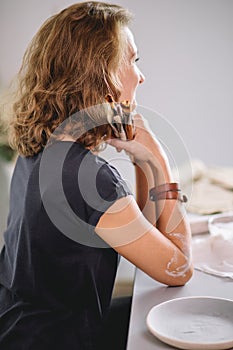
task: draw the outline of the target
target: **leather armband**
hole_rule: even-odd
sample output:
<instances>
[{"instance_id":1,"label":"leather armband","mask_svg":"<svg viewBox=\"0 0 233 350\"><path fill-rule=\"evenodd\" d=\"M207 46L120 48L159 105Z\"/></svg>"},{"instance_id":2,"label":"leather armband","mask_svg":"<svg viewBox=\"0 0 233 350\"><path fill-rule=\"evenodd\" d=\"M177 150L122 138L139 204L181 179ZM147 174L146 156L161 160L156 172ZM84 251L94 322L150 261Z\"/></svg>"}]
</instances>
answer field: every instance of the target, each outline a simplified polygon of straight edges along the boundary
<instances>
[{"instance_id":1,"label":"leather armband","mask_svg":"<svg viewBox=\"0 0 233 350\"><path fill-rule=\"evenodd\" d=\"M151 202L152 201L165 200L178 200L181 202L187 202L187 200L188 200L186 195L182 194L178 183L166 183L159 186L152 188L149 193Z\"/></svg>"}]
</instances>

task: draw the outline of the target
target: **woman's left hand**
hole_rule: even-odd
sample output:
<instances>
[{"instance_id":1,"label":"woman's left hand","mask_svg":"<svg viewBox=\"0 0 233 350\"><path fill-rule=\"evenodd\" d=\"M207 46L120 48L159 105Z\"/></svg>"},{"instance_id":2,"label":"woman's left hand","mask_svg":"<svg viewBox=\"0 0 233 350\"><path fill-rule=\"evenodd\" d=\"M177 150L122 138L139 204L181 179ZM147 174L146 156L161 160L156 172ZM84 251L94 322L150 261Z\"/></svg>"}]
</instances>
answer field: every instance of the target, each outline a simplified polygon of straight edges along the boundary
<instances>
[{"instance_id":1,"label":"woman's left hand","mask_svg":"<svg viewBox=\"0 0 233 350\"><path fill-rule=\"evenodd\" d=\"M147 124L147 122L140 114L136 114L134 118L135 130L135 136L133 140L129 141L123 141L117 138L109 140L106 142L116 148L118 152L125 150L128 155L137 162L141 162L142 161L147 162L151 161L152 158L156 158L159 162L162 161L167 161L167 157L161 145L152 132Z\"/></svg>"}]
</instances>

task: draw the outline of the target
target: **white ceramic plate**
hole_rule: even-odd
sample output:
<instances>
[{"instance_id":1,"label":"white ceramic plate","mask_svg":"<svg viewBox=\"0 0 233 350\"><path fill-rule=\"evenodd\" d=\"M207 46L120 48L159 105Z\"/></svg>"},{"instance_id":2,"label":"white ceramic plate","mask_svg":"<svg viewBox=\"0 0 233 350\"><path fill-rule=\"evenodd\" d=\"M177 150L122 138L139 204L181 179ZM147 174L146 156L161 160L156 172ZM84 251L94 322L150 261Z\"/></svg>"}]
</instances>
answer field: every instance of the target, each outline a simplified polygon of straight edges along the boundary
<instances>
[{"instance_id":1,"label":"white ceramic plate","mask_svg":"<svg viewBox=\"0 0 233 350\"><path fill-rule=\"evenodd\" d=\"M170 345L183 349L188 349L219 350L233 348L233 301L226 299L210 297L187 297L172 300L165 302L153 307L149 312L147 316L147 325L149 329L157 338Z\"/></svg>"}]
</instances>

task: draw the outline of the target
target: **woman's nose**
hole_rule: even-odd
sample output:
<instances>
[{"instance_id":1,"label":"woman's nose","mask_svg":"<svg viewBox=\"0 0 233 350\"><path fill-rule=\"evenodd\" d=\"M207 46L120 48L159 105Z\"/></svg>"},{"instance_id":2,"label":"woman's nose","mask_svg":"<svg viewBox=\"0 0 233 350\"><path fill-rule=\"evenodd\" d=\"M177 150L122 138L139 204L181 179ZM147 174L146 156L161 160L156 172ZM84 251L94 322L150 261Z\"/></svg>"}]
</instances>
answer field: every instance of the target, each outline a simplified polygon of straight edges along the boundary
<instances>
[{"instance_id":1,"label":"woman's nose","mask_svg":"<svg viewBox=\"0 0 233 350\"><path fill-rule=\"evenodd\" d=\"M139 73L139 84L141 84L145 81L145 77L141 71Z\"/></svg>"}]
</instances>

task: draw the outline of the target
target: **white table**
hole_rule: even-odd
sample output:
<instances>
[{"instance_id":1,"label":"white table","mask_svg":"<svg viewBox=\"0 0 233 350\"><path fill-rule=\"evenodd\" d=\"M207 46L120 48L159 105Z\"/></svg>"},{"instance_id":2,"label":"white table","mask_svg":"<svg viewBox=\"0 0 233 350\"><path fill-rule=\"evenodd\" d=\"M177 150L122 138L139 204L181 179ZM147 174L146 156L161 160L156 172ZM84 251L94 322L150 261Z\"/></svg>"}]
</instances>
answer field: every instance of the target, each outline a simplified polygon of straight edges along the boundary
<instances>
[{"instance_id":1,"label":"white table","mask_svg":"<svg viewBox=\"0 0 233 350\"><path fill-rule=\"evenodd\" d=\"M233 300L233 281L226 278L222 278L209 275L199 271L195 270L192 278L185 286L179 287L168 287L153 280L137 268L135 278L133 296L128 339L127 350L152 350L177 349L165 344L160 341L149 332L146 325L146 316L150 309L157 304L172 299L190 296L210 296L227 298Z\"/></svg>"}]
</instances>

